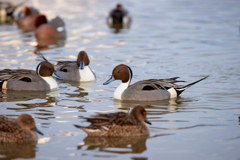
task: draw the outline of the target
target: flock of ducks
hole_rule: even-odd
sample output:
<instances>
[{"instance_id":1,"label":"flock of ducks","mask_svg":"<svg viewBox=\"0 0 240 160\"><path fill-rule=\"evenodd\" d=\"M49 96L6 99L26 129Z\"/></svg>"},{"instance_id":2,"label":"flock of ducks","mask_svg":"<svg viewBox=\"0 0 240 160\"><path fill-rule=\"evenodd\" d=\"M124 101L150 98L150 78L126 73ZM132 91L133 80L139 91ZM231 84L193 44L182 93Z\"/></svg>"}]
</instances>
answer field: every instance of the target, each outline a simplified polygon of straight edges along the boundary
<instances>
[{"instance_id":1,"label":"flock of ducks","mask_svg":"<svg viewBox=\"0 0 240 160\"><path fill-rule=\"evenodd\" d=\"M85 51L80 51L76 61L60 61L53 65L40 53L38 53L44 60L36 66L36 71L33 70L19 69L14 70L10 69L5 69L0 71L0 89L5 90L30 91L44 91L57 89L58 85L55 79L67 81L90 82L96 80L96 77L89 65L90 63L89 57ZM153 79L143 80L130 85L133 75L132 69L128 66L124 64L119 64L113 69L111 78L102 84L106 85L115 80L121 80L121 84L117 88L114 93L114 99L133 101L155 101L169 99L179 96L182 92L191 86L207 78L208 76L187 85L176 85L177 82L186 82L184 81L178 81L176 77L165 79ZM92 124L86 127L75 125L75 127L80 128L90 136L139 136L149 134L149 129L146 123L151 124L146 117L147 113L143 106L135 106L130 113L130 114L122 112L102 114L98 114L84 119ZM53 38L60 38L66 36L66 32L64 22L59 16L49 22L46 16L42 14L32 7L23 7L17 18L16 23L24 32L31 31L35 31L36 40L43 41ZM36 128L34 120L29 114L22 114L16 119L8 118L4 116L0 116L0 142L15 142L36 141L37 139L37 133L44 135ZM107 19L107 23L112 26L129 24L131 19L127 11L123 8L121 4L117 4L116 8L111 11Z\"/></svg>"}]
</instances>

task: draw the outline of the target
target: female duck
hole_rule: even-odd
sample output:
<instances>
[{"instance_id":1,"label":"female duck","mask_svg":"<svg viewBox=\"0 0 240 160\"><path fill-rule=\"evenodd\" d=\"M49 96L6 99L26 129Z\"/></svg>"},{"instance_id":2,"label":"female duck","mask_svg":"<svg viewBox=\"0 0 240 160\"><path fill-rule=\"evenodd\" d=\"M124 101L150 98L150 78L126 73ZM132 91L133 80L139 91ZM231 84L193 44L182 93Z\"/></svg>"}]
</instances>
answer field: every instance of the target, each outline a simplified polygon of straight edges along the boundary
<instances>
[{"instance_id":1,"label":"female duck","mask_svg":"<svg viewBox=\"0 0 240 160\"><path fill-rule=\"evenodd\" d=\"M43 133L41 132L36 128L34 119L29 115L27 114L23 114L19 116L18 119L8 118L4 116L0 116L0 143L17 142L23 142L36 141L38 137L36 133L35 132L39 133L39 134L43 135Z\"/></svg>"},{"instance_id":2,"label":"female duck","mask_svg":"<svg viewBox=\"0 0 240 160\"><path fill-rule=\"evenodd\" d=\"M84 82L95 81L96 78L95 75L89 66L90 62L87 53L84 51L80 51L77 58L77 61L58 61L55 66L56 70L56 72L63 80L70 81L77 81Z\"/></svg>"},{"instance_id":3,"label":"female duck","mask_svg":"<svg viewBox=\"0 0 240 160\"><path fill-rule=\"evenodd\" d=\"M42 91L51 90L57 88L57 83L53 77L57 78L58 79L62 79L62 78L55 74L55 72L54 68L52 64L46 61L42 61L37 67L36 71L23 69L19 69L15 70L5 69L0 71L0 88L5 89L12 90L16 90L21 91L19 90L32 91Z\"/></svg>"},{"instance_id":4,"label":"female duck","mask_svg":"<svg viewBox=\"0 0 240 160\"><path fill-rule=\"evenodd\" d=\"M197 83L207 78L208 76L205 77L195 82L191 83L187 85L177 85L173 83L180 82L186 82L184 81L179 81L175 80L179 77L177 77L167 79L152 79L139 81L131 85L130 84L132 77L132 71L130 67L124 64L120 64L113 69L111 78L104 83L103 84L105 85L110 83L115 80L120 80L122 81L119 87L115 90L114 94L114 98L119 100L123 100L144 101L154 101L168 99L176 97L180 95L184 90Z\"/></svg>"},{"instance_id":5,"label":"female duck","mask_svg":"<svg viewBox=\"0 0 240 160\"><path fill-rule=\"evenodd\" d=\"M146 113L145 109L141 106L135 106L132 110L130 114L122 112L113 113L101 114L87 118L83 118L86 119L89 123L90 121L91 125L87 127L79 126L80 125L75 125L75 127L80 128L86 132L89 136L140 136L149 134L149 129L146 123L151 124L146 118Z\"/></svg>"}]
</instances>

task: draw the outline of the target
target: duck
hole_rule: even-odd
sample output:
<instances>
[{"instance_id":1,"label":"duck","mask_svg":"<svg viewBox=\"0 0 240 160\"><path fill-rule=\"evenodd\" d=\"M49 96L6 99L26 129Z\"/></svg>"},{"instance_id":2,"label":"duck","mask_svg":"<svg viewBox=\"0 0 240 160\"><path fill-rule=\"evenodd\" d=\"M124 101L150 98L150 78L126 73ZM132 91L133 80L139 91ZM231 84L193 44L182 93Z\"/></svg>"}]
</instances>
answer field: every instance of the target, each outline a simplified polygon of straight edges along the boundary
<instances>
[{"instance_id":1,"label":"duck","mask_svg":"<svg viewBox=\"0 0 240 160\"><path fill-rule=\"evenodd\" d=\"M25 142L36 141L38 137L36 133L36 132L41 135L43 135L43 133L36 128L34 119L33 119L31 115L27 114L21 114L17 119L11 118L9 118L5 116L0 116L0 143L19 142Z\"/></svg>"},{"instance_id":2,"label":"duck","mask_svg":"<svg viewBox=\"0 0 240 160\"><path fill-rule=\"evenodd\" d=\"M32 70L22 69L17 69L13 70L9 69L0 70L0 88L9 90L22 91L46 91L56 89L58 86L56 80L52 77L54 77L61 80L63 79L57 75L55 71L54 67L50 62L46 61L43 61L37 65L36 71Z\"/></svg>"},{"instance_id":3,"label":"duck","mask_svg":"<svg viewBox=\"0 0 240 160\"><path fill-rule=\"evenodd\" d=\"M169 99L174 98L178 96L185 90L191 86L207 78L208 76L205 77L199 80L189 84L185 85L177 85L174 83L181 82L186 82L184 81L179 81L176 79L180 77L176 77L165 79L151 79L139 81L131 85L130 84L131 81L133 76L133 73L130 67L124 64L119 64L114 68L112 72L112 76L107 81L102 84L106 85L116 80L121 80L121 83L117 88L114 93L114 99L118 100L135 101L156 101Z\"/></svg>"},{"instance_id":4,"label":"duck","mask_svg":"<svg viewBox=\"0 0 240 160\"><path fill-rule=\"evenodd\" d=\"M131 18L128 13L128 11L124 9L122 4L118 3L120 4L117 4L115 8L112 10L107 18L107 25L108 23L109 27L114 28L118 27L121 28L128 28L131 22Z\"/></svg>"},{"instance_id":5,"label":"duck","mask_svg":"<svg viewBox=\"0 0 240 160\"><path fill-rule=\"evenodd\" d=\"M16 5L13 4L9 2L5 1L1 1L0 4L0 23L10 23L14 22L14 16L13 14L16 9L24 3L25 2L20 3Z\"/></svg>"},{"instance_id":6,"label":"duck","mask_svg":"<svg viewBox=\"0 0 240 160\"><path fill-rule=\"evenodd\" d=\"M24 6L19 13L18 13L16 22L19 28L22 29L23 32L27 32L34 31L36 28L34 22L37 15L39 15L39 11L35 8L34 7Z\"/></svg>"},{"instance_id":7,"label":"duck","mask_svg":"<svg viewBox=\"0 0 240 160\"><path fill-rule=\"evenodd\" d=\"M77 60L75 61L59 61L54 64L56 71L56 73L66 81L73 81L86 82L95 81L96 79L96 77L94 73L89 66L90 62L88 55L85 51L81 51L78 53Z\"/></svg>"},{"instance_id":8,"label":"duck","mask_svg":"<svg viewBox=\"0 0 240 160\"><path fill-rule=\"evenodd\" d=\"M143 106L138 105L134 107L130 113L130 114L123 112L110 113L100 114L90 117L85 117L86 121L91 123L92 124L86 127L78 125L73 125L77 128L81 129L89 135L87 136L102 136L113 137L134 136L141 136L148 135L149 133L149 129L147 124L151 124L151 123L146 117L147 112L146 111Z\"/></svg>"},{"instance_id":9,"label":"duck","mask_svg":"<svg viewBox=\"0 0 240 160\"><path fill-rule=\"evenodd\" d=\"M66 37L66 30L64 21L58 16L50 21L48 22L46 15L42 14L40 14L35 18L34 23L36 28L35 32L35 36L37 40L39 46L56 45L59 39L65 39Z\"/></svg>"}]
</instances>

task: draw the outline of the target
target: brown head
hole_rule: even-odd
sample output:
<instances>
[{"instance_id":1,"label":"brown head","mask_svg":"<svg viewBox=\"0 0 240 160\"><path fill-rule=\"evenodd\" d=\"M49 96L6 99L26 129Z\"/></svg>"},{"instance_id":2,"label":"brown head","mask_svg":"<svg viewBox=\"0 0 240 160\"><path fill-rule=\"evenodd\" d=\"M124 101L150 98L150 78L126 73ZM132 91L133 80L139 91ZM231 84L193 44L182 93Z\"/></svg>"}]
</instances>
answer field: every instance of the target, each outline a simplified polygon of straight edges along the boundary
<instances>
[{"instance_id":1,"label":"brown head","mask_svg":"<svg viewBox=\"0 0 240 160\"><path fill-rule=\"evenodd\" d=\"M122 3L121 5L120 3L116 5L117 10L118 9L122 9Z\"/></svg>"},{"instance_id":2,"label":"brown head","mask_svg":"<svg viewBox=\"0 0 240 160\"><path fill-rule=\"evenodd\" d=\"M36 17L34 21L34 24L36 28L43 24L46 24L47 23L47 19L45 15L41 14L40 14L37 16Z\"/></svg>"},{"instance_id":3,"label":"brown head","mask_svg":"<svg viewBox=\"0 0 240 160\"><path fill-rule=\"evenodd\" d=\"M137 106L135 106L132 110L130 114L131 115L134 117L136 117L134 118L140 122L144 121L149 124L150 124L152 123L148 121L146 117L146 113L147 114L145 109L143 109L145 108L139 105Z\"/></svg>"},{"instance_id":4,"label":"brown head","mask_svg":"<svg viewBox=\"0 0 240 160\"><path fill-rule=\"evenodd\" d=\"M42 61L37 67L37 70L36 70L38 74L39 75L43 77L48 77L52 75L55 71L54 67L50 62L46 61Z\"/></svg>"},{"instance_id":5,"label":"brown head","mask_svg":"<svg viewBox=\"0 0 240 160\"><path fill-rule=\"evenodd\" d=\"M32 8L30 8L26 6L22 8L21 12L25 14L25 16L29 16L34 14L33 13L31 9Z\"/></svg>"},{"instance_id":6,"label":"brown head","mask_svg":"<svg viewBox=\"0 0 240 160\"><path fill-rule=\"evenodd\" d=\"M49 62L47 61L43 61L37 66L36 70L37 74L42 77L48 77L52 76L60 80L62 80L62 78L58 76L55 72L54 66Z\"/></svg>"},{"instance_id":7,"label":"brown head","mask_svg":"<svg viewBox=\"0 0 240 160\"><path fill-rule=\"evenodd\" d=\"M125 83L129 81L129 79L133 78L130 76L132 76L132 72L130 68L131 67L126 66L128 65L122 64L120 64L114 68L112 72L112 76L117 80L122 80L123 83Z\"/></svg>"},{"instance_id":8,"label":"brown head","mask_svg":"<svg viewBox=\"0 0 240 160\"><path fill-rule=\"evenodd\" d=\"M77 62L78 67L81 69L85 68L84 67L84 66L88 66L90 62L87 54L85 51L80 51L78 55Z\"/></svg>"},{"instance_id":9,"label":"brown head","mask_svg":"<svg viewBox=\"0 0 240 160\"><path fill-rule=\"evenodd\" d=\"M44 134L42 133L38 130L37 129L35 125L35 122L33 118L28 114L22 114L18 117L17 122L17 123L22 129L31 131L35 131L42 135Z\"/></svg>"},{"instance_id":10,"label":"brown head","mask_svg":"<svg viewBox=\"0 0 240 160\"><path fill-rule=\"evenodd\" d=\"M129 85L132 78L132 74L133 76L131 68L124 64L120 64L114 68L112 72L112 77L111 75L110 79L103 83L103 85L106 85L110 83L115 80L122 80L122 83L127 83L129 80Z\"/></svg>"}]
</instances>

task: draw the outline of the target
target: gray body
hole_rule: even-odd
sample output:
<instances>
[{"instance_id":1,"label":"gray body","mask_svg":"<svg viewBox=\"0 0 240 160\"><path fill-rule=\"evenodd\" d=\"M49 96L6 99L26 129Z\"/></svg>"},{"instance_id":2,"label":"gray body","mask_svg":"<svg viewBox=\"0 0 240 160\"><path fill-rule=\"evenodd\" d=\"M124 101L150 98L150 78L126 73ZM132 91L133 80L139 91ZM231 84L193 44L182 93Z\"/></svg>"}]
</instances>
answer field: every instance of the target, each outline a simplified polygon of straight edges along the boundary
<instances>
[{"instance_id":1,"label":"gray body","mask_svg":"<svg viewBox=\"0 0 240 160\"><path fill-rule=\"evenodd\" d=\"M131 85L123 92L122 96L122 100L130 100L135 101L133 100L140 101L155 101L159 100L170 99L170 93L166 90L161 89L149 90L142 90L143 87L147 85L145 83L144 81L140 81Z\"/></svg>"},{"instance_id":2,"label":"gray body","mask_svg":"<svg viewBox=\"0 0 240 160\"><path fill-rule=\"evenodd\" d=\"M77 61L59 61L55 66L57 76L58 75L66 81L79 81L80 79L79 68L76 62ZM61 70L67 70L67 72L63 71Z\"/></svg>"},{"instance_id":3,"label":"gray body","mask_svg":"<svg viewBox=\"0 0 240 160\"><path fill-rule=\"evenodd\" d=\"M6 85L7 88L5 89L13 90L17 90L17 91L21 90L30 91L43 91L50 90L50 87L48 83L38 75L37 75L36 71L31 70L27 70L23 69L15 70L6 69L0 71L0 81L4 81L4 83L8 83ZM1 85L0 87L2 87Z\"/></svg>"}]
</instances>

